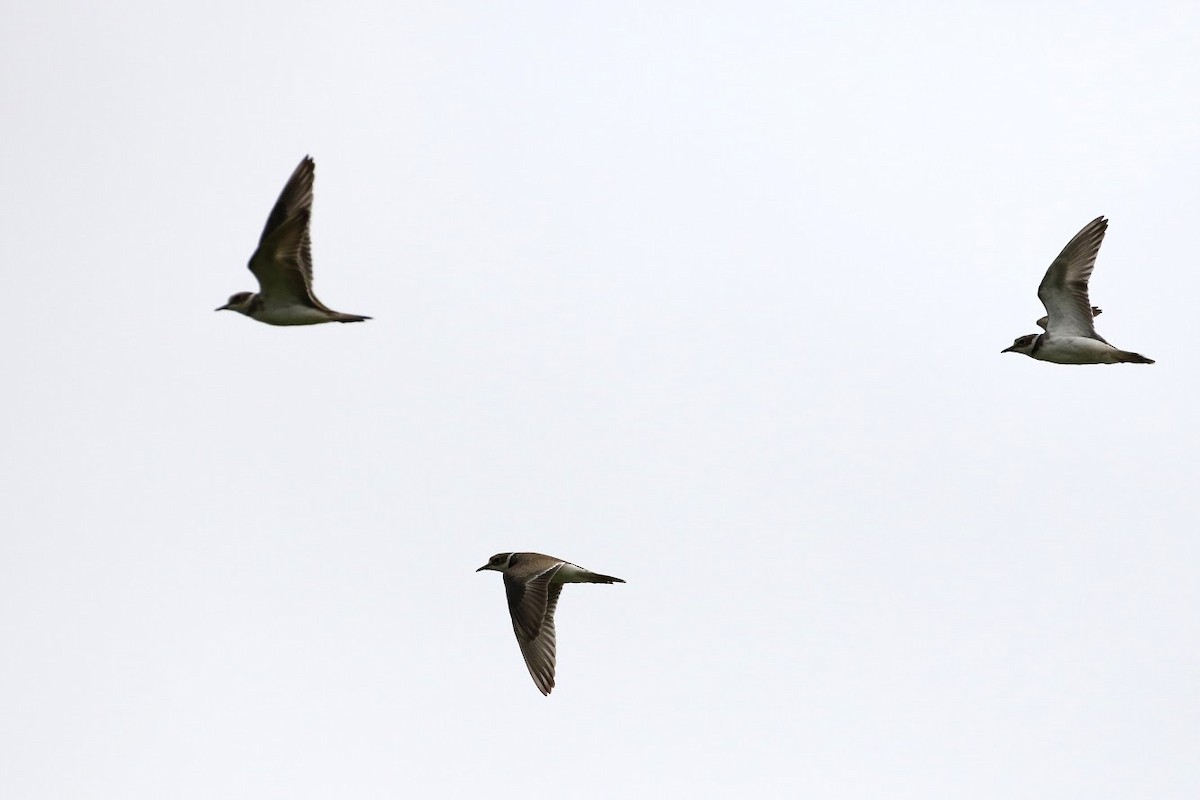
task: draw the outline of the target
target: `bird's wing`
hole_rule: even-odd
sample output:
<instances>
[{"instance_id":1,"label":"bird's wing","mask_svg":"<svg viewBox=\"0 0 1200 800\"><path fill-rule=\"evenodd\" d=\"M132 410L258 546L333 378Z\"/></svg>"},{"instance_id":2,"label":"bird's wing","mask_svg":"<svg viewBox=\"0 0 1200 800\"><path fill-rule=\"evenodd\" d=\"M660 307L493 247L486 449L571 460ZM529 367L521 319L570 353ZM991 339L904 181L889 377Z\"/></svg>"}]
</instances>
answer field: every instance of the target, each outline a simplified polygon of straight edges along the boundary
<instances>
[{"instance_id":1,"label":"bird's wing","mask_svg":"<svg viewBox=\"0 0 1200 800\"><path fill-rule=\"evenodd\" d=\"M520 649L528 670L536 686L543 695L549 695L555 683L556 649L556 638L554 616L558 599L562 590L562 584L552 584L548 588L546 610L538 635L530 641L517 636Z\"/></svg>"},{"instance_id":2,"label":"bird's wing","mask_svg":"<svg viewBox=\"0 0 1200 800\"><path fill-rule=\"evenodd\" d=\"M562 565L558 563L528 580L513 579L506 573L504 580L514 632L528 669L536 685L543 694L549 694L554 684L556 643L553 617L562 586L551 582Z\"/></svg>"},{"instance_id":3,"label":"bird's wing","mask_svg":"<svg viewBox=\"0 0 1200 800\"><path fill-rule=\"evenodd\" d=\"M261 236L259 245L249 262L249 268L259 282L261 295L267 305L305 304L323 308L311 291L312 273L310 225L313 198L314 162L307 155L295 169L271 211Z\"/></svg>"},{"instance_id":4,"label":"bird's wing","mask_svg":"<svg viewBox=\"0 0 1200 800\"><path fill-rule=\"evenodd\" d=\"M1046 329L1049 334L1087 337L1104 341L1094 330L1093 313L1088 294L1088 283L1109 222L1103 217L1098 217L1076 234L1049 267L1038 289L1038 295L1047 311Z\"/></svg>"}]
</instances>

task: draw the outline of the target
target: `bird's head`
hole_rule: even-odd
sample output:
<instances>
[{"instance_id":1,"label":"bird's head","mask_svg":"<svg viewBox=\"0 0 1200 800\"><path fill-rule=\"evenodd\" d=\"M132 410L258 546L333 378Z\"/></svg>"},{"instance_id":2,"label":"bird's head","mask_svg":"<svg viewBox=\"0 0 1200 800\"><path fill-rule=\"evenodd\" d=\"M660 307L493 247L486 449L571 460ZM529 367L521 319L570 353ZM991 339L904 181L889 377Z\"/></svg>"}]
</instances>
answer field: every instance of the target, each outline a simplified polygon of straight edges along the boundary
<instances>
[{"instance_id":1,"label":"bird's head","mask_svg":"<svg viewBox=\"0 0 1200 800\"><path fill-rule=\"evenodd\" d=\"M488 563L476 570L477 572L487 570L504 571L507 566L512 553L500 553L491 557Z\"/></svg>"},{"instance_id":2,"label":"bird's head","mask_svg":"<svg viewBox=\"0 0 1200 800\"><path fill-rule=\"evenodd\" d=\"M244 313L249 305L254 293L248 292L239 292L230 296L226 304L216 309L216 311L225 310L232 310Z\"/></svg>"},{"instance_id":3,"label":"bird's head","mask_svg":"<svg viewBox=\"0 0 1200 800\"><path fill-rule=\"evenodd\" d=\"M1022 353L1027 355L1031 355L1037 338L1039 334L1029 334L1017 338L1011 346L1001 351L1002 353L1013 352Z\"/></svg>"}]
</instances>

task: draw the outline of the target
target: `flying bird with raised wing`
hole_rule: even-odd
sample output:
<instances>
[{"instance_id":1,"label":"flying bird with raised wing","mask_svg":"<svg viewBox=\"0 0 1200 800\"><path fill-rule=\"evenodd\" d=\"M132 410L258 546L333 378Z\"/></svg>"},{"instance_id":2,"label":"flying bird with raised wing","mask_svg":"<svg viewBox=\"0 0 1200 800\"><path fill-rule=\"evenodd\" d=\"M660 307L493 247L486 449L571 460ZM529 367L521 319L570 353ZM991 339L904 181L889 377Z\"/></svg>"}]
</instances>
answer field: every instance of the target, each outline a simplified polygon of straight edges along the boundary
<instances>
[{"instance_id":1,"label":"flying bird with raised wing","mask_svg":"<svg viewBox=\"0 0 1200 800\"><path fill-rule=\"evenodd\" d=\"M1038 295L1048 314L1036 322L1045 332L1021 336L1002 352L1022 353L1039 360L1063 364L1156 363L1137 353L1118 349L1110 344L1095 331L1094 320L1102 311L1089 303L1088 283L1109 222L1102 216L1092 221L1075 235L1049 267L1038 288Z\"/></svg>"},{"instance_id":2,"label":"flying bird with raised wing","mask_svg":"<svg viewBox=\"0 0 1200 800\"><path fill-rule=\"evenodd\" d=\"M257 247L247 266L259 282L259 292L240 292L231 296L226 304L215 310L233 310L263 323L282 326L318 324L328 322L359 322L372 317L334 311L319 301L312 290L312 267L310 233L315 163L311 157L306 156L295 169L270 213Z\"/></svg>"},{"instance_id":3,"label":"flying bird with raised wing","mask_svg":"<svg viewBox=\"0 0 1200 800\"><path fill-rule=\"evenodd\" d=\"M497 554L476 571L493 570L502 573L514 632L529 672L536 686L543 695L550 695L555 683L556 645L554 615L563 583L625 583L622 579L591 572L576 565L547 555L517 552Z\"/></svg>"}]
</instances>

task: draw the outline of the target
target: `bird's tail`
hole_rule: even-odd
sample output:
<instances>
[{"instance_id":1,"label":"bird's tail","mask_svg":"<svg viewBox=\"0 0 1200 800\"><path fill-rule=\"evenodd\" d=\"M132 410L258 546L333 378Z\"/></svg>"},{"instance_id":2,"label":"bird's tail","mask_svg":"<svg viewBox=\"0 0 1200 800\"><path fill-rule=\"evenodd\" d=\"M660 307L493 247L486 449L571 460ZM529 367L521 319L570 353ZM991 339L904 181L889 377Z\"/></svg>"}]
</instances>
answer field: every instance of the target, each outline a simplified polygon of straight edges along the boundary
<instances>
[{"instance_id":1,"label":"bird's tail","mask_svg":"<svg viewBox=\"0 0 1200 800\"><path fill-rule=\"evenodd\" d=\"M1127 363L1150 364L1156 363L1153 359L1148 358L1137 353L1126 351L1119 351L1119 363Z\"/></svg>"},{"instance_id":2,"label":"bird's tail","mask_svg":"<svg viewBox=\"0 0 1200 800\"><path fill-rule=\"evenodd\" d=\"M367 316L343 313L338 312L334 320L341 323L355 322L359 322L372 319L372 317Z\"/></svg>"},{"instance_id":3,"label":"bird's tail","mask_svg":"<svg viewBox=\"0 0 1200 800\"><path fill-rule=\"evenodd\" d=\"M589 572L581 576L581 582L585 582L607 584L626 582L622 579L611 576Z\"/></svg>"}]
</instances>

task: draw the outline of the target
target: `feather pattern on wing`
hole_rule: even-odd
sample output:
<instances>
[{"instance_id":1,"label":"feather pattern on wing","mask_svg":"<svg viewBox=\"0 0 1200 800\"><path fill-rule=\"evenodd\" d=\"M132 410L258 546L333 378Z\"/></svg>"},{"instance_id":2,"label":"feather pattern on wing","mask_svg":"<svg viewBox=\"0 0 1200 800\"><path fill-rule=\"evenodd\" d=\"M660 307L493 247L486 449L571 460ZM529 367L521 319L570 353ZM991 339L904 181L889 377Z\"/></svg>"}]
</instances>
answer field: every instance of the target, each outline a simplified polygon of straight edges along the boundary
<instances>
[{"instance_id":1,"label":"feather pattern on wing","mask_svg":"<svg viewBox=\"0 0 1200 800\"><path fill-rule=\"evenodd\" d=\"M1106 341L1096 333L1093 322L1093 310L1088 293L1088 283L1109 222L1103 217L1098 217L1078 232L1051 264L1038 288L1038 296L1047 310L1046 332L1052 336L1060 335L1088 337L1102 342Z\"/></svg>"},{"instance_id":2,"label":"feather pattern on wing","mask_svg":"<svg viewBox=\"0 0 1200 800\"><path fill-rule=\"evenodd\" d=\"M249 262L248 267L258 280L265 305L269 307L296 305L309 305L325 311L329 311L313 294L310 226L312 210L315 165L311 157L306 156L293 172L271 211L261 236L259 245Z\"/></svg>"},{"instance_id":3,"label":"feather pattern on wing","mask_svg":"<svg viewBox=\"0 0 1200 800\"><path fill-rule=\"evenodd\" d=\"M556 636L554 616L558 600L562 590L562 584L551 584L548 588L544 615L537 635L531 639L524 638L518 633L517 638L520 649L528 670L536 686L543 695L549 695L555 684L556 652Z\"/></svg>"}]
</instances>

